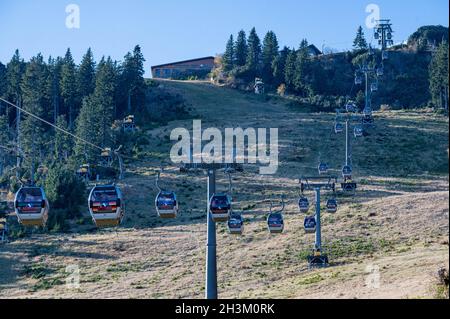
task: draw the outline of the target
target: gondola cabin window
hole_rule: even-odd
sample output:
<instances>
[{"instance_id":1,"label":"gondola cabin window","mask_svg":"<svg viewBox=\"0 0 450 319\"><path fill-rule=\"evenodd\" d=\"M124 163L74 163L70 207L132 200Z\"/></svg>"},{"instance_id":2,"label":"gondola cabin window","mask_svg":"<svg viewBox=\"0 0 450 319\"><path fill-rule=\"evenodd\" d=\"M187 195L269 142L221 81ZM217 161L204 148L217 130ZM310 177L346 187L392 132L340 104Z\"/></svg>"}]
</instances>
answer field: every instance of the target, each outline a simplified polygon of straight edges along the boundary
<instances>
[{"instance_id":1,"label":"gondola cabin window","mask_svg":"<svg viewBox=\"0 0 450 319\"><path fill-rule=\"evenodd\" d=\"M17 205L20 212L27 213L40 213L43 203L43 199L41 191L39 188L31 188L27 189L22 189L19 193L17 197Z\"/></svg>"}]
</instances>

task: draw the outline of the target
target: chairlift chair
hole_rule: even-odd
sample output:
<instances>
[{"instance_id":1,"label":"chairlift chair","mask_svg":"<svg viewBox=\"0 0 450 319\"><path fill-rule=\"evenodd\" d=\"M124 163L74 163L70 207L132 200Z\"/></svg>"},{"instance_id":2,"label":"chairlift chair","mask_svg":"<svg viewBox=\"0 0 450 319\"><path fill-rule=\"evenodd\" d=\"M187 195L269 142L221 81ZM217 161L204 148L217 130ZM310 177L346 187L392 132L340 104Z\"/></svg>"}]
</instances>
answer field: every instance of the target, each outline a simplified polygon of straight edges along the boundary
<instances>
[{"instance_id":1,"label":"chairlift chair","mask_svg":"<svg viewBox=\"0 0 450 319\"><path fill-rule=\"evenodd\" d=\"M361 137L365 136L364 135L364 131L362 127L360 126L356 126L354 129L354 135L356 138Z\"/></svg>"},{"instance_id":2,"label":"chairlift chair","mask_svg":"<svg viewBox=\"0 0 450 319\"><path fill-rule=\"evenodd\" d=\"M89 211L95 224L98 228L107 227L114 227L120 225L123 219L125 212L125 203L120 188L115 185L97 185L92 188L88 198Z\"/></svg>"},{"instance_id":3,"label":"chairlift chair","mask_svg":"<svg viewBox=\"0 0 450 319\"><path fill-rule=\"evenodd\" d=\"M331 198L327 200L326 207L326 211L329 213L336 213L337 209L337 200L335 198Z\"/></svg>"},{"instance_id":4,"label":"chairlift chair","mask_svg":"<svg viewBox=\"0 0 450 319\"><path fill-rule=\"evenodd\" d=\"M228 220L231 212L231 201L232 203L231 197L227 194L223 193L219 193L217 194L212 194L214 195L210 198L209 205L209 210L211 214L212 218L214 222L223 222Z\"/></svg>"},{"instance_id":5,"label":"chairlift chair","mask_svg":"<svg viewBox=\"0 0 450 319\"><path fill-rule=\"evenodd\" d=\"M378 77L380 77L384 75L384 69L381 65L381 67L378 67L376 73Z\"/></svg>"},{"instance_id":6,"label":"chairlift chair","mask_svg":"<svg viewBox=\"0 0 450 319\"><path fill-rule=\"evenodd\" d=\"M307 197L301 196L298 203L299 207L301 213L307 213L309 209L310 203L309 205L309 201Z\"/></svg>"},{"instance_id":7,"label":"chairlift chair","mask_svg":"<svg viewBox=\"0 0 450 319\"><path fill-rule=\"evenodd\" d=\"M387 60L389 57L389 55L387 51L383 50L382 53L382 60Z\"/></svg>"},{"instance_id":8,"label":"chairlift chair","mask_svg":"<svg viewBox=\"0 0 450 319\"><path fill-rule=\"evenodd\" d=\"M104 148L101 153L101 159L102 165L110 167L113 161L112 152L111 148Z\"/></svg>"},{"instance_id":9,"label":"chairlift chair","mask_svg":"<svg viewBox=\"0 0 450 319\"><path fill-rule=\"evenodd\" d=\"M43 187L36 187L32 186L30 187L21 187L16 193L14 202L15 212L17 216L19 223L25 226L45 226L48 218L49 207L49 203L44 191Z\"/></svg>"},{"instance_id":10,"label":"chairlift chair","mask_svg":"<svg viewBox=\"0 0 450 319\"><path fill-rule=\"evenodd\" d=\"M328 164L322 162L320 163L319 163L318 167L318 171L320 175L326 174L327 173L329 168L328 165Z\"/></svg>"},{"instance_id":11,"label":"chairlift chair","mask_svg":"<svg viewBox=\"0 0 450 319\"><path fill-rule=\"evenodd\" d=\"M347 112L353 113L357 111L357 107L355 103L352 101L348 101L350 102L347 102L345 107Z\"/></svg>"},{"instance_id":12,"label":"chairlift chair","mask_svg":"<svg viewBox=\"0 0 450 319\"><path fill-rule=\"evenodd\" d=\"M343 132L344 128L344 125L341 123L335 123L334 130L336 134L338 134L342 132Z\"/></svg>"},{"instance_id":13,"label":"chairlift chair","mask_svg":"<svg viewBox=\"0 0 450 319\"><path fill-rule=\"evenodd\" d=\"M254 85L255 94L264 94L264 82L259 78L255 78L255 87Z\"/></svg>"},{"instance_id":14,"label":"chairlift chair","mask_svg":"<svg viewBox=\"0 0 450 319\"><path fill-rule=\"evenodd\" d=\"M232 187L232 183L230 171L226 171L229 179L229 186L228 193L221 193L213 194L210 199L208 207L211 214L213 222L221 222L228 221L229 217L232 212L232 200L231 195Z\"/></svg>"},{"instance_id":15,"label":"chairlift chair","mask_svg":"<svg viewBox=\"0 0 450 319\"><path fill-rule=\"evenodd\" d=\"M155 205L158 216L161 218L169 219L170 218L176 218L178 213L178 203L176 195L173 191L160 190L158 194L155 199Z\"/></svg>"},{"instance_id":16,"label":"chairlift chair","mask_svg":"<svg viewBox=\"0 0 450 319\"><path fill-rule=\"evenodd\" d=\"M229 220L228 221L228 230L230 234L241 235L243 234L244 228L244 224L242 215L239 213L235 213L233 212L230 216Z\"/></svg>"},{"instance_id":17,"label":"chairlift chair","mask_svg":"<svg viewBox=\"0 0 450 319\"><path fill-rule=\"evenodd\" d=\"M374 92L378 91L378 83L372 83L371 86L371 92Z\"/></svg>"},{"instance_id":18,"label":"chairlift chair","mask_svg":"<svg viewBox=\"0 0 450 319\"><path fill-rule=\"evenodd\" d=\"M355 77L355 85L361 85L363 81L362 77L358 75L356 76Z\"/></svg>"},{"instance_id":19,"label":"chairlift chair","mask_svg":"<svg viewBox=\"0 0 450 319\"><path fill-rule=\"evenodd\" d=\"M123 124L122 124L124 131L134 131L136 128L134 115L129 115L123 120Z\"/></svg>"},{"instance_id":20,"label":"chairlift chair","mask_svg":"<svg viewBox=\"0 0 450 319\"><path fill-rule=\"evenodd\" d=\"M374 39L377 40L379 39L379 34L380 33L376 32L374 34Z\"/></svg>"},{"instance_id":21,"label":"chairlift chair","mask_svg":"<svg viewBox=\"0 0 450 319\"><path fill-rule=\"evenodd\" d=\"M76 173L80 178L87 180L91 178L91 169L89 164L81 164L79 168Z\"/></svg>"},{"instance_id":22,"label":"chairlift chair","mask_svg":"<svg viewBox=\"0 0 450 319\"><path fill-rule=\"evenodd\" d=\"M317 225L315 216L306 216L304 220L304 227L305 233L309 234L310 233L315 233Z\"/></svg>"},{"instance_id":23,"label":"chairlift chair","mask_svg":"<svg viewBox=\"0 0 450 319\"><path fill-rule=\"evenodd\" d=\"M161 189L159 185L160 172L158 172L156 180L156 186L159 192L155 199L155 205L157 213L160 218L176 218L179 210L178 201L175 192Z\"/></svg>"},{"instance_id":24,"label":"chairlift chair","mask_svg":"<svg viewBox=\"0 0 450 319\"><path fill-rule=\"evenodd\" d=\"M273 212L275 213L270 213L267 219L268 229L271 234L282 233L284 229L284 219L282 214L277 212Z\"/></svg>"},{"instance_id":25,"label":"chairlift chair","mask_svg":"<svg viewBox=\"0 0 450 319\"><path fill-rule=\"evenodd\" d=\"M284 199L282 196L281 201L282 207L281 209L277 211L273 211L273 205L271 201L270 206L270 212L267 218L267 224L269 232L272 234L282 233L284 230L284 222L283 213L285 206Z\"/></svg>"}]
</instances>

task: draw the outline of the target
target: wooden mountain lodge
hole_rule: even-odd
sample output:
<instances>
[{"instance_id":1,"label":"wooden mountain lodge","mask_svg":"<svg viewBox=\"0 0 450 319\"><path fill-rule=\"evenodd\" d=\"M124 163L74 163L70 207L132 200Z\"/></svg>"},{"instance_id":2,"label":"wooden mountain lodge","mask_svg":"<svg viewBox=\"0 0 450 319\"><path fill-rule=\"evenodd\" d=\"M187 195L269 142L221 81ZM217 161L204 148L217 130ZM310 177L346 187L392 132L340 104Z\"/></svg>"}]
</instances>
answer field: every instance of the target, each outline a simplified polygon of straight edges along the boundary
<instances>
[{"instance_id":1,"label":"wooden mountain lodge","mask_svg":"<svg viewBox=\"0 0 450 319\"><path fill-rule=\"evenodd\" d=\"M206 57L182 61L158 65L151 67L152 75L153 78L171 79L179 79L181 80L190 78L203 79L207 78L207 76L212 70L214 66L214 57L210 56Z\"/></svg>"}]
</instances>

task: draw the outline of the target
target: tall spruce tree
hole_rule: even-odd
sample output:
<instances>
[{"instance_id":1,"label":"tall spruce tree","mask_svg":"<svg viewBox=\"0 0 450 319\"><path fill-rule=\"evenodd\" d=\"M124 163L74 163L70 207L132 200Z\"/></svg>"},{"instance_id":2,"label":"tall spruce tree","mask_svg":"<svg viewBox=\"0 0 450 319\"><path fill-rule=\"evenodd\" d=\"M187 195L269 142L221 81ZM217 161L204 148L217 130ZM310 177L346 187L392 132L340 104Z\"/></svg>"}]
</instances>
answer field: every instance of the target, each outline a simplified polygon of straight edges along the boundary
<instances>
[{"instance_id":1,"label":"tall spruce tree","mask_svg":"<svg viewBox=\"0 0 450 319\"><path fill-rule=\"evenodd\" d=\"M9 99L13 102L20 105L22 96L21 84L22 80L25 70L26 65L22 58L21 58L18 50L16 50L11 60L7 65L7 94Z\"/></svg>"},{"instance_id":2,"label":"tall spruce tree","mask_svg":"<svg viewBox=\"0 0 450 319\"><path fill-rule=\"evenodd\" d=\"M285 65L285 73L284 78L286 86L286 87L289 91L293 91L294 89L294 80L296 68L297 51L295 49L291 50L290 50L287 56L287 57Z\"/></svg>"},{"instance_id":3,"label":"tall spruce tree","mask_svg":"<svg viewBox=\"0 0 450 319\"><path fill-rule=\"evenodd\" d=\"M84 140L95 144L100 142L99 134L100 130L100 125L99 106L93 94L83 99L79 115L76 121L76 135ZM74 149L76 157L79 161L85 160L87 162L95 162L95 161L99 154L99 150L90 146L79 140L76 140Z\"/></svg>"},{"instance_id":4,"label":"tall spruce tree","mask_svg":"<svg viewBox=\"0 0 450 319\"><path fill-rule=\"evenodd\" d=\"M96 83L94 93L83 99L82 107L77 122L76 132L78 136L96 145L103 147L112 147L112 133L111 126L113 121L114 103L114 99L116 87L116 78L114 62L109 57L105 60L103 57L97 66ZM75 153L79 159L84 158L88 161L94 161L98 155L98 150L88 146L83 141L77 141L75 147Z\"/></svg>"},{"instance_id":5,"label":"tall spruce tree","mask_svg":"<svg viewBox=\"0 0 450 319\"><path fill-rule=\"evenodd\" d=\"M94 59L91 48L89 48L86 53L83 57L79 67L77 75L78 81L78 94L81 99L93 93L95 88L95 64Z\"/></svg>"},{"instance_id":6,"label":"tall spruce tree","mask_svg":"<svg viewBox=\"0 0 450 319\"><path fill-rule=\"evenodd\" d=\"M58 161L62 159L67 160L72 150L73 145L73 141L71 137L57 129L55 132L55 148L54 146L55 157ZM65 130L68 130L67 120L66 120L64 115L59 115L55 124L59 127Z\"/></svg>"},{"instance_id":7,"label":"tall spruce tree","mask_svg":"<svg viewBox=\"0 0 450 319\"><path fill-rule=\"evenodd\" d=\"M53 123L56 123L59 115L60 107L62 103L60 85L63 60L60 56L55 59L50 57L48 61L48 69L49 75L47 84L49 93L48 94L50 99L51 105L51 113L53 116Z\"/></svg>"},{"instance_id":8,"label":"tall spruce tree","mask_svg":"<svg viewBox=\"0 0 450 319\"><path fill-rule=\"evenodd\" d=\"M64 106L64 113L67 117L70 129L74 128L73 127L74 121L78 112L79 107L78 90L77 83L76 66L71 53L70 48L66 52L63 62L61 73L60 87L61 93L62 98Z\"/></svg>"},{"instance_id":9,"label":"tall spruce tree","mask_svg":"<svg viewBox=\"0 0 450 319\"><path fill-rule=\"evenodd\" d=\"M355 50L364 50L368 48L368 45L364 35L363 28L360 26L359 25L356 36L353 42L353 46Z\"/></svg>"},{"instance_id":10,"label":"tall spruce tree","mask_svg":"<svg viewBox=\"0 0 450 319\"><path fill-rule=\"evenodd\" d=\"M227 42L225 51L222 57L222 61L223 71L227 72L231 71L234 67L235 58L234 47L234 40L233 35L229 35L231 36Z\"/></svg>"},{"instance_id":11,"label":"tall spruce tree","mask_svg":"<svg viewBox=\"0 0 450 319\"><path fill-rule=\"evenodd\" d=\"M249 73L248 73L251 78L255 77L260 75L261 67L261 53L262 55L261 46L261 42L256 32L256 29L253 27L250 32L247 42L248 48L246 63L246 67Z\"/></svg>"},{"instance_id":12,"label":"tall spruce tree","mask_svg":"<svg viewBox=\"0 0 450 319\"><path fill-rule=\"evenodd\" d=\"M306 78L308 74L309 55L308 54L308 41L305 39L303 39L297 52L295 64L295 74L293 79L293 83L295 91L305 97L308 93L308 86L306 82Z\"/></svg>"},{"instance_id":13,"label":"tall spruce tree","mask_svg":"<svg viewBox=\"0 0 450 319\"><path fill-rule=\"evenodd\" d=\"M120 83L120 89L123 93L122 97L125 101L125 108L121 105L119 112L122 117L126 113L131 114L140 111L145 101L145 92L146 88L143 76L145 72L144 67L145 58L144 58L139 45L136 45L132 53L127 53L124 58L124 61L122 65L122 71Z\"/></svg>"},{"instance_id":14,"label":"tall spruce tree","mask_svg":"<svg viewBox=\"0 0 450 319\"><path fill-rule=\"evenodd\" d=\"M278 41L276 35L273 31L268 31L264 38L263 42L262 57L262 77L265 83L272 84L274 79L273 66L274 60L278 57L279 53L279 48Z\"/></svg>"},{"instance_id":15,"label":"tall spruce tree","mask_svg":"<svg viewBox=\"0 0 450 319\"><path fill-rule=\"evenodd\" d=\"M48 97L45 90L48 76L46 64L44 63L42 55L38 54L35 58L34 56L27 65L21 86L23 94L23 108L27 111L37 116L42 117L46 116L45 107L49 104ZM46 128L42 122L30 116L24 116L20 129L21 129L22 151L30 156L25 160L34 168L37 164L39 160L38 156L42 153L44 142L44 134Z\"/></svg>"},{"instance_id":16,"label":"tall spruce tree","mask_svg":"<svg viewBox=\"0 0 450 319\"><path fill-rule=\"evenodd\" d=\"M245 31L241 30L238 34L236 41L234 50L235 56L235 62L236 66L240 67L246 65L248 47L247 44L246 35Z\"/></svg>"},{"instance_id":17,"label":"tall spruce tree","mask_svg":"<svg viewBox=\"0 0 450 319\"><path fill-rule=\"evenodd\" d=\"M116 87L116 77L114 64L110 57L105 60L103 59L99 64L96 79L96 85L94 93L94 99L98 106L98 110L100 118L99 137L101 146L105 147L111 145L112 141L112 137L111 126L114 119L114 98Z\"/></svg>"},{"instance_id":18,"label":"tall spruce tree","mask_svg":"<svg viewBox=\"0 0 450 319\"><path fill-rule=\"evenodd\" d=\"M274 85L277 86L285 82L285 71L286 63L290 50L289 48L285 46L281 51L279 55L275 58L272 64L273 75L274 79Z\"/></svg>"},{"instance_id":19,"label":"tall spruce tree","mask_svg":"<svg viewBox=\"0 0 450 319\"><path fill-rule=\"evenodd\" d=\"M7 65L7 90L6 94L8 99L19 106L22 106L22 89L21 85L25 70L26 65L22 58L21 58L18 50L16 50L11 60ZM16 124L15 127L15 138L17 147L21 148L21 135L20 131L21 115L21 111L17 108L14 110L12 110L11 114L14 119ZM18 155L17 160L17 165L20 165L20 158Z\"/></svg>"}]
</instances>

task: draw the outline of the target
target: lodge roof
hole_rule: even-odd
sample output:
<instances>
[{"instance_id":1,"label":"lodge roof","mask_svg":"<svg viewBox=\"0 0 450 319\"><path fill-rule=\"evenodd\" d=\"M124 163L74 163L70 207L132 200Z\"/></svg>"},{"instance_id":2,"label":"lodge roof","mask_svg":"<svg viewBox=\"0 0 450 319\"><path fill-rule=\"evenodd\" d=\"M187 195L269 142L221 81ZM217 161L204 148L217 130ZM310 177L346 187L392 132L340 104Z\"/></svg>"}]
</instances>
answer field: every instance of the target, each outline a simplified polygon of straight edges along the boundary
<instances>
[{"instance_id":1,"label":"lodge roof","mask_svg":"<svg viewBox=\"0 0 450 319\"><path fill-rule=\"evenodd\" d=\"M198 61L208 59L212 59L212 60L216 59L212 56L208 56L206 57L198 58L186 60L169 63L162 64L153 66L151 66L151 69L167 66L171 65L175 65L185 63Z\"/></svg>"}]
</instances>

